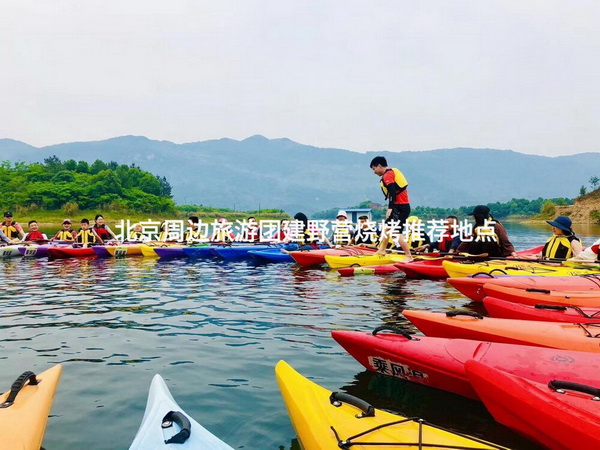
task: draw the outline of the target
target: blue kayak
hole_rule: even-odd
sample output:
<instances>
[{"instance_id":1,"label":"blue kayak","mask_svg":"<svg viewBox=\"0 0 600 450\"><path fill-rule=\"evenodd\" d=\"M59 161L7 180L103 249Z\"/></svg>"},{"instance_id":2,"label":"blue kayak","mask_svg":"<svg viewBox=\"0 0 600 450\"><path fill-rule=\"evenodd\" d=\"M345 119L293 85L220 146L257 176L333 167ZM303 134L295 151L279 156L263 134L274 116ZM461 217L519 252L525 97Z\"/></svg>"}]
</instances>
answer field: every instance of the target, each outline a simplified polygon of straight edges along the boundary
<instances>
[{"instance_id":1,"label":"blue kayak","mask_svg":"<svg viewBox=\"0 0 600 450\"><path fill-rule=\"evenodd\" d=\"M287 253L283 253L278 247L277 249L259 250L261 251L253 250L249 251L248 253L259 262L294 262L293 258Z\"/></svg>"},{"instance_id":2,"label":"blue kayak","mask_svg":"<svg viewBox=\"0 0 600 450\"><path fill-rule=\"evenodd\" d=\"M276 244L272 245L266 244L257 244L253 245L248 245L236 246L217 248L213 248L212 251L221 258L227 260L240 260L253 258L249 251L259 251L275 249L279 250L282 248L291 251L296 250L299 246L296 244Z\"/></svg>"}]
</instances>

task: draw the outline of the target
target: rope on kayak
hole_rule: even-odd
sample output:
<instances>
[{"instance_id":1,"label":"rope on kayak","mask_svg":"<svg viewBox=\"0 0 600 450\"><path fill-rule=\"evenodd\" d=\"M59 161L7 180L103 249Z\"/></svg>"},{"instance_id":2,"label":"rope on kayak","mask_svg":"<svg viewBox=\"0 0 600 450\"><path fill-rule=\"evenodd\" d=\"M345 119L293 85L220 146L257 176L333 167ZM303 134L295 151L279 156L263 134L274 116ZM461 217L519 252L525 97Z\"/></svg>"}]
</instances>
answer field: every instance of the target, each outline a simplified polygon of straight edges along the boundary
<instances>
[{"instance_id":1,"label":"rope on kayak","mask_svg":"<svg viewBox=\"0 0 600 450\"><path fill-rule=\"evenodd\" d=\"M419 449L428 448L437 448L461 450L469 450L480 449L481 447L464 446L438 443L427 443L423 441L423 424L443 431L452 433L457 436L467 439L480 444L486 444L492 449L503 449L503 447L469 436L451 431L435 425L430 424L422 419L413 417L380 425L367 430L342 440L334 427L330 426L338 443L338 447L343 450L347 450L354 446L387 446L410 447L418 446ZM418 433L418 442L363 442L354 440L384 428L409 422L417 422L419 426Z\"/></svg>"},{"instance_id":2,"label":"rope on kayak","mask_svg":"<svg viewBox=\"0 0 600 450\"><path fill-rule=\"evenodd\" d=\"M593 338L598 338L600 337L600 333L596 334L592 334L588 329L588 327L593 327L600 328L600 323L585 323L587 324L576 323L575 325L579 326L585 333L587 338L588 337Z\"/></svg>"},{"instance_id":3,"label":"rope on kayak","mask_svg":"<svg viewBox=\"0 0 600 450\"><path fill-rule=\"evenodd\" d=\"M600 274L598 275L590 274L582 275L582 277L584 277L588 279L598 286L599 288L600 286Z\"/></svg>"}]
</instances>

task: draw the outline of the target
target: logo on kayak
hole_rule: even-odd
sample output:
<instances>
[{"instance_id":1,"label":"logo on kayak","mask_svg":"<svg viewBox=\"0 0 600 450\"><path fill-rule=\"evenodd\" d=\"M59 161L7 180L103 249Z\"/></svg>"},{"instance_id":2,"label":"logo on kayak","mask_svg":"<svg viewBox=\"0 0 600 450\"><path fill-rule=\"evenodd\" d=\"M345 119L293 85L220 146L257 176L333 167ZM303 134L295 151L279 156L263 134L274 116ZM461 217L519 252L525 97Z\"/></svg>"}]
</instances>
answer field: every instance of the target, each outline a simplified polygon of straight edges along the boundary
<instances>
[{"instance_id":1,"label":"logo on kayak","mask_svg":"<svg viewBox=\"0 0 600 450\"><path fill-rule=\"evenodd\" d=\"M411 369L407 364L402 364L378 357L369 356L368 358L369 364L373 370L379 373L405 379L424 379L429 378L427 374L417 370Z\"/></svg>"},{"instance_id":2,"label":"logo on kayak","mask_svg":"<svg viewBox=\"0 0 600 450\"><path fill-rule=\"evenodd\" d=\"M574 358L564 355L556 355L551 358L552 361L562 364L571 364L575 362Z\"/></svg>"}]
</instances>

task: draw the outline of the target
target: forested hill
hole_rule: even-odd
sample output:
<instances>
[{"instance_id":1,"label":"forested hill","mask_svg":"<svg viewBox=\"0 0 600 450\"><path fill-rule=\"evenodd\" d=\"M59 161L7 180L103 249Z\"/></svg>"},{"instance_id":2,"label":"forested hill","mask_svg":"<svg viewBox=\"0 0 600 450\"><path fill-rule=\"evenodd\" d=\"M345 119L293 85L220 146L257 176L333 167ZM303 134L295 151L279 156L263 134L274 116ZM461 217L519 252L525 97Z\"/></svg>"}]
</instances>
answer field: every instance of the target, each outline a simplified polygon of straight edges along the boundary
<instances>
[{"instance_id":1,"label":"forested hill","mask_svg":"<svg viewBox=\"0 0 600 450\"><path fill-rule=\"evenodd\" d=\"M366 200L383 201L376 178L369 167L370 160L378 154L386 156L390 164L401 169L408 179L412 206L452 207L510 201L513 197L529 199L577 196L581 185L598 173L600 153L587 153L553 158L522 154L513 151L463 148L434 150L422 152L380 152L363 154L341 149L326 149L303 145L287 139L269 139L257 135L240 141L224 139L184 144L152 140L142 137L127 136L94 142L79 142L37 148L12 140L0 140L0 153L4 159L34 162L56 154L62 160L84 160L90 163L98 159L129 165L134 163L143 169L166 177L173 186L174 201L183 204L201 204L241 209L280 208L292 213L303 211L309 213L325 210L336 205L354 205Z\"/></svg>"},{"instance_id":2,"label":"forested hill","mask_svg":"<svg viewBox=\"0 0 600 450\"><path fill-rule=\"evenodd\" d=\"M172 211L175 205L171 197L171 186L164 177L159 177L133 166L121 165L114 162L107 163L97 160L90 165L84 161L67 160L63 163L58 157L49 157L42 163L25 164L21 163L15 165L5 162L0 165L0 210L10 210L16 208L40 208L48 210L63 208L67 210L109 208L134 210L140 212L165 212Z\"/></svg>"}]
</instances>

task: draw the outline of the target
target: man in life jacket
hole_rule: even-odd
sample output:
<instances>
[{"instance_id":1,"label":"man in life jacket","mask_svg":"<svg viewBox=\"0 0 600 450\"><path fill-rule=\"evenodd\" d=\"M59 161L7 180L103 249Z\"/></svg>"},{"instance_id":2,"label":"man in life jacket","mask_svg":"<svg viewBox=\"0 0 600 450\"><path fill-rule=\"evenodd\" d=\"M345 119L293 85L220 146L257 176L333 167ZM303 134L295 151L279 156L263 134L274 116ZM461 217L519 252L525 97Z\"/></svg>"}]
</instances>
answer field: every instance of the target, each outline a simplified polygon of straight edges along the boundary
<instances>
[{"instance_id":1,"label":"man in life jacket","mask_svg":"<svg viewBox=\"0 0 600 450\"><path fill-rule=\"evenodd\" d=\"M51 241L65 241L74 242L77 234L76 231L72 230L71 227L72 223L71 223L70 219L64 219L62 225L63 229L58 231L51 239Z\"/></svg>"},{"instance_id":2,"label":"man in life jacket","mask_svg":"<svg viewBox=\"0 0 600 450\"><path fill-rule=\"evenodd\" d=\"M32 220L28 222L29 232L25 236L23 240L33 242L40 241L44 241L48 239L46 235L39 231L39 226L36 220Z\"/></svg>"},{"instance_id":3,"label":"man in life jacket","mask_svg":"<svg viewBox=\"0 0 600 450\"><path fill-rule=\"evenodd\" d=\"M12 212L8 211L4 213L4 220L1 225L1 229L4 234L11 240L25 237L25 234L21 225L17 222L13 220L13 216Z\"/></svg>"},{"instance_id":4,"label":"man in life jacket","mask_svg":"<svg viewBox=\"0 0 600 450\"><path fill-rule=\"evenodd\" d=\"M472 240L462 242L457 249L459 253L465 252L471 254L477 255L486 254L491 257L518 257L513 245L509 240L507 232L501 223L494 219L488 206L478 204L470 214L475 218L475 225L473 232Z\"/></svg>"},{"instance_id":5,"label":"man in life jacket","mask_svg":"<svg viewBox=\"0 0 600 450\"><path fill-rule=\"evenodd\" d=\"M552 228L553 234L546 243L540 256L545 259L566 259L579 256L583 249L581 241L575 234L571 227L573 222L566 216L559 216L553 221L546 221Z\"/></svg>"},{"instance_id":6,"label":"man in life jacket","mask_svg":"<svg viewBox=\"0 0 600 450\"><path fill-rule=\"evenodd\" d=\"M358 219L357 229L352 236L352 240L351 244L356 246L376 248L378 242L379 234L374 222L369 222L369 215L361 215Z\"/></svg>"},{"instance_id":7,"label":"man in life jacket","mask_svg":"<svg viewBox=\"0 0 600 450\"><path fill-rule=\"evenodd\" d=\"M374 174L380 177L380 186L386 200L388 200L388 208L385 222L388 226L393 222L398 226L400 231L398 241L399 245L405 253L406 257L405 261L408 262L412 260L410 248L404 239L402 233L406 220L410 215L411 211L407 189L408 183L401 171L395 168L388 167L386 157L378 156L371 161L370 166ZM377 254L386 254L386 250L390 237L390 227L382 230L381 240Z\"/></svg>"}]
</instances>

